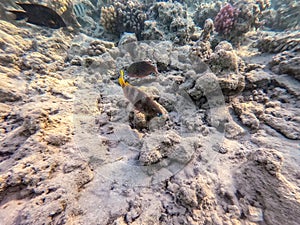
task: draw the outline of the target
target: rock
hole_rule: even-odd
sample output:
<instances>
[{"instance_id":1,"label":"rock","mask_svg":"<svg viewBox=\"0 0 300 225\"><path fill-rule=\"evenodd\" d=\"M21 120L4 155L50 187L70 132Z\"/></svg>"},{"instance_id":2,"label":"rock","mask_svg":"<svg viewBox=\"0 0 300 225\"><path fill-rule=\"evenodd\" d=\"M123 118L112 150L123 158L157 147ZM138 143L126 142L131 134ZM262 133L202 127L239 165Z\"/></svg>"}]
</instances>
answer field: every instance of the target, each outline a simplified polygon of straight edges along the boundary
<instances>
[{"instance_id":1,"label":"rock","mask_svg":"<svg viewBox=\"0 0 300 225\"><path fill-rule=\"evenodd\" d=\"M245 73L246 83L246 89L254 89L267 87L268 84L270 84L272 76L268 73L260 69L256 70L252 70L249 72Z\"/></svg>"},{"instance_id":2,"label":"rock","mask_svg":"<svg viewBox=\"0 0 300 225\"><path fill-rule=\"evenodd\" d=\"M299 16L296 12L298 12L300 8L300 6L299 2L291 2L288 0L281 0L277 2L273 4L272 4L274 9L273 11L274 15L272 19L270 21L269 19L268 27L269 27L275 30L279 30L282 31L290 29L296 29L299 25L299 21L300 17ZM269 18L267 14L265 18Z\"/></svg>"},{"instance_id":3,"label":"rock","mask_svg":"<svg viewBox=\"0 0 300 225\"><path fill-rule=\"evenodd\" d=\"M177 100L175 96L169 93L161 93L160 96L159 101L158 101L168 112L176 110L175 109L175 105L177 104L175 104Z\"/></svg>"},{"instance_id":4,"label":"rock","mask_svg":"<svg viewBox=\"0 0 300 225\"><path fill-rule=\"evenodd\" d=\"M252 102L242 103L237 102L233 104L233 108L235 112L239 115L239 119L240 118L242 123L247 126L254 130L256 130L259 128L260 122L258 118L260 118L264 111L264 110L263 106L255 102Z\"/></svg>"},{"instance_id":5,"label":"rock","mask_svg":"<svg viewBox=\"0 0 300 225\"><path fill-rule=\"evenodd\" d=\"M63 134L51 133L53 134L48 134L47 138L46 139L47 143L51 145L58 146L64 145L64 144L70 140L70 138Z\"/></svg>"},{"instance_id":6,"label":"rock","mask_svg":"<svg viewBox=\"0 0 300 225\"><path fill-rule=\"evenodd\" d=\"M250 113L246 113L246 112L241 115L240 114L240 118L243 124L251 128L252 129L257 130L259 127L260 123L259 121L254 114Z\"/></svg>"},{"instance_id":7,"label":"rock","mask_svg":"<svg viewBox=\"0 0 300 225\"><path fill-rule=\"evenodd\" d=\"M222 72L224 73L230 71L234 72L238 72L239 66L239 60L240 60L236 54L232 49L231 45L227 42L220 42L216 47L214 52L208 60L208 64L209 64L211 69L214 73L218 73L218 74Z\"/></svg>"},{"instance_id":8,"label":"rock","mask_svg":"<svg viewBox=\"0 0 300 225\"><path fill-rule=\"evenodd\" d=\"M218 81L222 90L223 94L226 96L235 96L239 94L244 90L245 86L245 80L244 76L240 74L230 73L229 75L223 76L218 76Z\"/></svg>"},{"instance_id":9,"label":"rock","mask_svg":"<svg viewBox=\"0 0 300 225\"><path fill-rule=\"evenodd\" d=\"M269 150L262 148L249 155L249 159L254 161L256 163L264 168L270 175L275 176L279 174L280 173L284 158L283 157L281 154L273 150Z\"/></svg>"},{"instance_id":10,"label":"rock","mask_svg":"<svg viewBox=\"0 0 300 225\"><path fill-rule=\"evenodd\" d=\"M300 57L295 57L288 61L281 62L279 65L279 69L280 73L284 74L288 74L293 76L295 79L300 80Z\"/></svg>"},{"instance_id":11,"label":"rock","mask_svg":"<svg viewBox=\"0 0 300 225\"><path fill-rule=\"evenodd\" d=\"M4 103L5 102L13 102L22 100L23 96L24 98L25 90L25 84L23 81L19 81L14 79L6 78L4 81L4 79L0 81L0 102Z\"/></svg>"},{"instance_id":12,"label":"rock","mask_svg":"<svg viewBox=\"0 0 300 225\"><path fill-rule=\"evenodd\" d=\"M200 40L195 43L192 49L192 54L196 55L197 56L202 60L206 61L210 58L213 51L212 51L210 42L208 41L204 41Z\"/></svg>"},{"instance_id":13,"label":"rock","mask_svg":"<svg viewBox=\"0 0 300 225\"><path fill-rule=\"evenodd\" d=\"M157 22L154 20L146 20L145 23L145 27L143 33L142 31L142 36L144 40L163 40L165 39L165 35L163 31L162 32L158 26L157 27Z\"/></svg>"},{"instance_id":14,"label":"rock","mask_svg":"<svg viewBox=\"0 0 300 225\"><path fill-rule=\"evenodd\" d=\"M300 47L300 43L299 38L300 36L298 32L290 32L288 33L280 33L273 35L272 34L262 38L256 43L256 47L262 52L273 53L278 53L286 51L299 51Z\"/></svg>"},{"instance_id":15,"label":"rock","mask_svg":"<svg viewBox=\"0 0 300 225\"><path fill-rule=\"evenodd\" d=\"M285 88L287 91L288 92L297 97L300 96L300 94L299 81L294 79L291 77L287 75L280 75L282 76L274 77L274 81L278 84L278 86Z\"/></svg>"},{"instance_id":16,"label":"rock","mask_svg":"<svg viewBox=\"0 0 300 225\"><path fill-rule=\"evenodd\" d=\"M300 58L296 52L295 53L291 52L283 52L273 57L272 61L269 64L271 68L272 71L278 74L287 74L293 77L298 80L300 80L300 75L299 71L300 67Z\"/></svg>"},{"instance_id":17,"label":"rock","mask_svg":"<svg viewBox=\"0 0 300 225\"><path fill-rule=\"evenodd\" d=\"M246 216L249 215L249 220L261 220L263 215L263 221L274 223L281 223L288 220L291 225L296 225L297 223L292 214L291 216L291 206L295 211L299 212L300 208L294 199L298 198L292 194L294 187L287 183L281 172L285 160L279 152L271 148L260 148L249 155L249 161L242 165L235 175L235 181L238 192L239 204L241 205ZM281 204L281 212L286 212L281 214L273 214L272 211L280 206ZM281 195L280 201L274 196ZM284 199L285 203L283 206L281 203Z\"/></svg>"},{"instance_id":18,"label":"rock","mask_svg":"<svg viewBox=\"0 0 300 225\"><path fill-rule=\"evenodd\" d=\"M247 217L251 222L258 222L263 221L263 214L262 209L256 207L250 206L248 206Z\"/></svg>"},{"instance_id":19,"label":"rock","mask_svg":"<svg viewBox=\"0 0 300 225\"><path fill-rule=\"evenodd\" d=\"M196 194L196 191L187 186L181 186L176 194L176 196L179 202L183 205L187 207L191 207L193 208L198 206L198 202Z\"/></svg>"},{"instance_id":20,"label":"rock","mask_svg":"<svg viewBox=\"0 0 300 225\"><path fill-rule=\"evenodd\" d=\"M189 21L193 10L188 0L182 3L149 2L149 9L141 8L130 18L130 22L139 12L150 9L152 4L154 11L149 14L149 26L158 37L161 31L163 38L190 45L174 46L172 41L132 42L114 49L114 43L101 40L111 38L103 32L98 24L100 7L112 5L111 1L75 0L76 12L88 15L82 22L88 24L85 32L102 39L93 38L82 34L82 30L75 34L65 29L51 30L15 22L20 28L0 20L0 70L3 80L0 86L1 94L0 107L0 222L7 224L84 224L88 221L92 224L233 224L254 223L298 225L297 217L300 211L298 197L299 176L298 143L286 137L296 138L300 121L298 108L299 84L292 74L271 74L265 64L248 66L246 72L238 55L244 55L246 60L270 59L268 54L257 58L257 51L248 45L261 34L247 36L247 46L235 50L230 43L198 42L193 46L199 49L198 56L193 54ZM166 118L156 117L150 120L132 108L117 81L119 69L132 63L148 58L157 64L159 72L156 76L129 80L132 85L141 88L167 109ZM243 84L238 80L244 76L248 85L239 97L228 98L228 104L224 104L224 98L220 86L234 91ZM218 71L215 75L199 56L209 60L213 47L214 53L223 52L212 63ZM273 69L279 71L279 62L296 58L296 52L290 52L275 59ZM79 7L87 3L98 7L87 6L83 11L78 12ZM0 4L6 8L15 2L10 0ZM225 62L219 57L223 54L233 61ZM131 1L121 1L134 11ZM54 6L53 0L38 0L39 4L48 1ZM57 7L62 3L58 0Z\"/></svg>"},{"instance_id":21,"label":"rock","mask_svg":"<svg viewBox=\"0 0 300 225\"><path fill-rule=\"evenodd\" d=\"M140 154L139 159L144 165L148 165L153 164L159 162L162 158L169 157L172 152L178 143L182 142L181 141L180 137L175 133L171 131L164 134L166 135L161 136L161 134L155 134L149 135L143 138L142 142L143 144Z\"/></svg>"},{"instance_id":22,"label":"rock","mask_svg":"<svg viewBox=\"0 0 300 225\"><path fill-rule=\"evenodd\" d=\"M90 56L90 57L97 56L101 55L105 53L109 50L115 47L115 44L112 42L102 40L95 38L90 37L81 33L77 35L76 35L72 41L70 48L68 52L68 58L70 61L74 60L79 57Z\"/></svg>"},{"instance_id":23,"label":"rock","mask_svg":"<svg viewBox=\"0 0 300 225\"><path fill-rule=\"evenodd\" d=\"M219 83L224 95L227 96L237 95L237 94L241 93L245 86L245 81L244 76L239 72L243 72L244 68L244 63L237 55L233 49L232 45L229 42L223 41L216 46L214 51L207 60L207 62L213 72L217 75Z\"/></svg>"},{"instance_id":24,"label":"rock","mask_svg":"<svg viewBox=\"0 0 300 225\"><path fill-rule=\"evenodd\" d=\"M300 140L300 135L299 122L290 121L285 117L277 117L272 115L272 114L270 111L271 114L265 114L261 117L263 121L277 131L282 134L286 137L293 140ZM277 116L280 116L280 112L279 115Z\"/></svg>"},{"instance_id":25,"label":"rock","mask_svg":"<svg viewBox=\"0 0 300 225\"><path fill-rule=\"evenodd\" d=\"M230 120L229 121L229 122L225 124L225 137L231 139L237 139L241 136L245 135L246 132L245 129L244 129L234 121L232 119Z\"/></svg>"},{"instance_id":26,"label":"rock","mask_svg":"<svg viewBox=\"0 0 300 225\"><path fill-rule=\"evenodd\" d=\"M121 37L119 42L118 45L119 46L127 44L134 42L138 41L137 40L137 38L135 34L133 33L124 33Z\"/></svg>"}]
</instances>

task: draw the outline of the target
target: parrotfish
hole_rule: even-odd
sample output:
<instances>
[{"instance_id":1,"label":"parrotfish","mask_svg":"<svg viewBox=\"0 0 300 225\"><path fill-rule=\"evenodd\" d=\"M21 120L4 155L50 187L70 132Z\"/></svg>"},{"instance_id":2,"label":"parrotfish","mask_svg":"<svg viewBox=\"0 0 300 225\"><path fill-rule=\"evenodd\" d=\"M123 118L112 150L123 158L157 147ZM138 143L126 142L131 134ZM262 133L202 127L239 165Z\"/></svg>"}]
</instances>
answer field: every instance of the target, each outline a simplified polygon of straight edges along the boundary
<instances>
[{"instance_id":1,"label":"parrotfish","mask_svg":"<svg viewBox=\"0 0 300 225\"><path fill-rule=\"evenodd\" d=\"M29 3L15 3L17 4L23 8L23 10L9 10L9 12L13 13L17 17L14 19L18 20L27 19L27 22L33 24L41 26L49 27L50 28L57 29L61 27L66 27L66 25L62 18L53 10L45 6L39 4Z\"/></svg>"},{"instance_id":2,"label":"parrotfish","mask_svg":"<svg viewBox=\"0 0 300 225\"><path fill-rule=\"evenodd\" d=\"M158 104L153 100L147 94L135 87L131 85L126 81L124 79L124 70L120 70L120 76L118 80L123 90L123 92L126 98L134 105L135 109L141 112L149 117L162 116L164 113Z\"/></svg>"},{"instance_id":3,"label":"parrotfish","mask_svg":"<svg viewBox=\"0 0 300 225\"><path fill-rule=\"evenodd\" d=\"M144 60L146 61L141 61L132 63L126 70L128 76L131 77L136 77L141 78L149 75L152 73L158 74L158 72L157 67L152 64L151 61L148 61Z\"/></svg>"}]
</instances>

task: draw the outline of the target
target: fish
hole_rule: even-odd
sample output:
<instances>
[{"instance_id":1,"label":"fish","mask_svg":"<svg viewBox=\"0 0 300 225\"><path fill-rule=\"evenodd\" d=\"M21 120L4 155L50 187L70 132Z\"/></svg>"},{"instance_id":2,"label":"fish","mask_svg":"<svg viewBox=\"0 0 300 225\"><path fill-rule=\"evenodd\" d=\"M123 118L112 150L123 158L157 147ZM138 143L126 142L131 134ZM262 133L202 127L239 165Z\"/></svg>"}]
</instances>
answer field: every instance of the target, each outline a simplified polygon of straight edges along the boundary
<instances>
[{"instance_id":1,"label":"fish","mask_svg":"<svg viewBox=\"0 0 300 225\"><path fill-rule=\"evenodd\" d=\"M135 77L142 78L147 76L151 74L152 73L158 74L158 72L157 67L153 65L151 61L146 61L146 60L144 61L140 61L132 63L126 70L127 76L131 77Z\"/></svg>"},{"instance_id":2,"label":"fish","mask_svg":"<svg viewBox=\"0 0 300 225\"><path fill-rule=\"evenodd\" d=\"M75 4L73 8L74 14L75 12L76 17L84 17L86 14L86 9L84 4L82 3L78 3L80 4Z\"/></svg>"},{"instance_id":3,"label":"fish","mask_svg":"<svg viewBox=\"0 0 300 225\"><path fill-rule=\"evenodd\" d=\"M131 103L135 108L137 110L141 112L147 116L152 118L157 116L159 117L163 115L164 113L158 104L150 97L144 92L128 83L128 82L124 80L124 70L120 70L120 75L118 80L123 90L123 92L125 96Z\"/></svg>"},{"instance_id":4,"label":"fish","mask_svg":"<svg viewBox=\"0 0 300 225\"><path fill-rule=\"evenodd\" d=\"M15 3L24 9L22 10L7 10L12 13L16 16L15 20L20 20L27 19L27 22L36 25L48 27L53 29L57 29L62 27L66 27L66 25L62 18L53 10L43 5L32 3L17 3L19 2Z\"/></svg>"}]
</instances>

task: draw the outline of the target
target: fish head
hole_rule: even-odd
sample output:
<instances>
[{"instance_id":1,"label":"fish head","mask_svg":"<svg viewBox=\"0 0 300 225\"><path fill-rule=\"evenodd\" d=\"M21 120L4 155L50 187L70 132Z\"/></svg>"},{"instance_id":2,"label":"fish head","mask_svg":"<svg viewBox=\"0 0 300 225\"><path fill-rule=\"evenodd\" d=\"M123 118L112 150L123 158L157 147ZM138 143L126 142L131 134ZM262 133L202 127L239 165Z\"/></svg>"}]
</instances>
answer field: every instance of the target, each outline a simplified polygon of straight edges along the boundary
<instances>
[{"instance_id":1,"label":"fish head","mask_svg":"<svg viewBox=\"0 0 300 225\"><path fill-rule=\"evenodd\" d=\"M128 73L125 68L123 69L122 70L124 74L123 77L124 75L124 79L125 81L128 80L128 76L129 78Z\"/></svg>"},{"instance_id":2,"label":"fish head","mask_svg":"<svg viewBox=\"0 0 300 225\"><path fill-rule=\"evenodd\" d=\"M119 72L120 75L118 79L119 83L121 86L122 87L124 87L130 85L126 80L124 77L125 77L125 72L122 68Z\"/></svg>"},{"instance_id":3,"label":"fish head","mask_svg":"<svg viewBox=\"0 0 300 225\"><path fill-rule=\"evenodd\" d=\"M162 117L163 113L159 112L157 113L157 117Z\"/></svg>"}]
</instances>

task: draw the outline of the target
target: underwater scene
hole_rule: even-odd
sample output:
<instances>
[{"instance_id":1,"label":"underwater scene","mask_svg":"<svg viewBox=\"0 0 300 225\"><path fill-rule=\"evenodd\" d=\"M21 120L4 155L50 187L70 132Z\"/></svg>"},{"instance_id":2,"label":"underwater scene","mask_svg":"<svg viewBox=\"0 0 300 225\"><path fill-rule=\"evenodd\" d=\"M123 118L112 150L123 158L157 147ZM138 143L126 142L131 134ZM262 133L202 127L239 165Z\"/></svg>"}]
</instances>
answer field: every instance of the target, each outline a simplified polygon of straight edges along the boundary
<instances>
[{"instance_id":1,"label":"underwater scene","mask_svg":"<svg viewBox=\"0 0 300 225\"><path fill-rule=\"evenodd\" d=\"M0 0L0 225L230 225L298 225L300 220L300 0L295 0L180 0L176 1L130 0Z\"/></svg>"}]
</instances>

